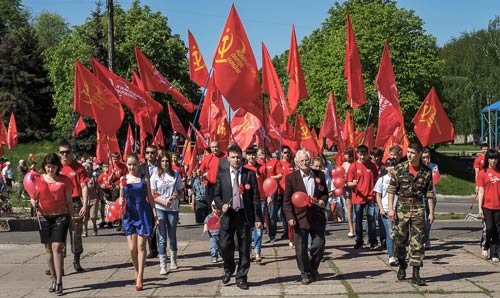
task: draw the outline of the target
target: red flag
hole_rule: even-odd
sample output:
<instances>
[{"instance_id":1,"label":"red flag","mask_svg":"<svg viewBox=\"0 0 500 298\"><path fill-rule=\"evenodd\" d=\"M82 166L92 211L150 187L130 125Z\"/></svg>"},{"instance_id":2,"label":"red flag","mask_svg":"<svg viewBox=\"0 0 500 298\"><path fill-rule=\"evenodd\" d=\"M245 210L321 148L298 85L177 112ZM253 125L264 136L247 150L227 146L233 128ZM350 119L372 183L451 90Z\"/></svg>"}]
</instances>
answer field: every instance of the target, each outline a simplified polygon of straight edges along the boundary
<instances>
[{"instance_id":1,"label":"red flag","mask_svg":"<svg viewBox=\"0 0 500 298\"><path fill-rule=\"evenodd\" d=\"M279 124L283 124L289 114L288 107L285 100L285 96L278 76L266 47L262 42L262 87L263 93L269 94L270 106L270 113L274 120Z\"/></svg>"},{"instance_id":2,"label":"red flag","mask_svg":"<svg viewBox=\"0 0 500 298\"><path fill-rule=\"evenodd\" d=\"M296 139L300 142L299 146L308 150L312 158L316 157L321 151L320 150L317 145L317 143L314 139L308 127L303 115L297 115L296 120L295 127Z\"/></svg>"},{"instance_id":3,"label":"red flag","mask_svg":"<svg viewBox=\"0 0 500 298\"><path fill-rule=\"evenodd\" d=\"M323 148L323 141L322 137L321 139L318 138L315 128L311 128L311 134L319 149Z\"/></svg>"},{"instance_id":4,"label":"red flag","mask_svg":"<svg viewBox=\"0 0 500 298\"><path fill-rule=\"evenodd\" d=\"M194 131L195 132L196 140L196 153L199 154L203 153L204 150L208 147L208 143L207 142L201 133L194 127L192 123L190 123L190 129Z\"/></svg>"},{"instance_id":5,"label":"red flag","mask_svg":"<svg viewBox=\"0 0 500 298\"><path fill-rule=\"evenodd\" d=\"M351 23L349 14L346 14L346 25L347 29L346 36L346 47L345 62L344 75L347 80L347 97L348 103L352 108L356 108L364 104L366 101L360 58L354 32Z\"/></svg>"},{"instance_id":6,"label":"red flag","mask_svg":"<svg viewBox=\"0 0 500 298\"><path fill-rule=\"evenodd\" d=\"M197 109L197 105L192 103L159 72L148 59L139 49L136 45L135 50L136 59L140 74L141 79L143 84L146 91L166 93L170 95L186 110L191 113Z\"/></svg>"},{"instance_id":7,"label":"red flag","mask_svg":"<svg viewBox=\"0 0 500 298\"><path fill-rule=\"evenodd\" d=\"M123 152L123 161L126 161L126 156L130 153L134 152L134 144L135 142L131 127L130 122L128 125L127 135Z\"/></svg>"},{"instance_id":8,"label":"red flag","mask_svg":"<svg viewBox=\"0 0 500 298\"><path fill-rule=\"evenodd\" d=\"M232 119L231 124L231 131L234 141L242 148L246 149L255 142L258 131L262 125L260 121L252 114L240 109L236 113Z\"/></svg>"},{"instance_id":9,"label":"red flag","mask_svg":"<svg viewBox=\"0 0 500 298\"><path fill-rule=\"evenodd\" d=\"M303 71L301 66L297 43L294 25L292 25L292 33L289 53L287 67L288 78L289 80L288 91L287 95L290 108L289 114L295 114L298 104L299 100L307 98L308 94L305 82Z\"/></svg>"},{"instance_id":10,"label":"red flag","mask_svg":"<svg viewBox=\"0 0 500 298\"><path fill-rule=\"evenodd\" d=\"M147 113L151 115L156 115L162 111L163 107L160 103L156 101L146 92L141 89L136 85L110 71L107 68L92 57L92 64L93 70L97 78L98 78L103 82L112 90L114 90L120 101L127 106L132 113Z\"/></svg>"},{"instance_id":11,"label":"red flag","mask_svg":"<svg viewBox=\"0 0 500 298\"><path fill-rule=\"evenodd\" d=\"M141 90L146 91L143 83L139 76L136 72L132 70L132 83L141 89Z\"/></svg>"},{"instance_id":12,"label":"red flag","mask_svg":"<svg viewBox=\"0 0 500 298\"><path fill-rule=\"evenodd\" d=\"M434 87L432 87L412 121L414 124L414 131L423 146L445 142L453 140L455 137L455 133L454 128L442 106L436 92Z\"/></svg>"},{"instance_id":13,"label":"red flag","mask_svg":"<svg viewBox=\"0 0 500 298\"><path fill-rule=\"evenodd\" d=\"M87 127L84 121L83 122L83 118L80 114L80 116L78 120L74 129L73 134L72 136L75 137L81 132L87 128Z\"/></svg>"},{"instance_id":14,"label":"red flag","mask_svg":"<svg viewBox=\"0 0 500 298\"><path fill-rule=\"evenodd\" d=\"M161 126L159 126L157 130L156 134L154 138L154 144L163 148L166 148L163 134Z\"/></svg>"},{"instance_id":15,"label":"red flag","mask_svg":"<svg viewBox=\"0 0 500 298\"><path fill-rule=\"evenodd\" d=\"M8 130L7 133L7 144L9 149L11 149L17 145L18 141L18 133L15 119L14 114L12 111L11 113Z\"/></svg>"},{"instance_id":16,"label":"red flag","mask_svg":"<svg viewBox=\"0 0 500 298\"><path fill-rule=\"evenodd\" d=\"M189 63L190 79L200 87L205 87L209 76L208 70L205 63L193 34L188 30L189 59L190 65Z\"/></svg>"},{"instance_id":17,"label":"red flag","mask_svg":"<svg viewBox=\"0 0 500 298\"><path fill-rule=\"evenodd\" d=\"M201 132L205 135L210 135L210 127L214 125L212 120L218 118L219 114L223 112L223 117L226 117L226 112L223 104L222 95L219 90L217 90L213 81L213 77L211 77L207 86L205 97L200 113L198 121L200 128Z\"/></svg>"},{"instance_id":18,"label":"red flag","mask_svg":"<svg viewBox=\"0 0 500 298\"><path fill-rule=\"evenodd\" d=\"M222 93L233 110L242 108L258 117L259 119L263 119L262 103L260 99L261 95L258 70L255 58L251 47L240 19L233 4L223 30L215 52L212 64L213 65L215 85Z\"/></svg>"},{"instance_id":19,"label":"red flag","mask_svg":"<svg viewBox=\"0 0 500 298\"><path fill-rule=\"evenodd\" d=\"M344 142L346 143L347 147L352 146L353 146L354 142L355 135L354 132L354 126L348 109L346 109L345 123L344 126L344 138L345 136Z\"/></svg>"},{"instance_id":20,"label":"red flag","mask_svg":"<svg viewBox=\"0 0 500 298\"><path fill-rule=\"evenodd\" d=\"M8 142L8 135L7 130L1 117L0 116L0 148L2 147L1 145L3 144L7 144Z\"/></svg>"},{"instance_id":21,"label":"red flag","mask_svg":"<svg viewBox=\"0 0 500 298\"><path fill-rule=\"evenodd\" d=\"M98 129L107 134L112 135L120 128L124 116L124 112L120 103L113 92L87 69L85 66L76 60L75 65L74 96L74 111L78 112L81 114L95 119Z\"/></svg>"},{"instance_id":22,"label":"red flag","mask_svg":"<svg viewBox=\"0 0 500 298\"><path fill-rule=\"evenodd\" d=\"M374 131L373 124L372 124L368 126L367 130L360 133L356 135L356 137L352 145L353 148L357 148L357 146L362 145L366 145L370 151L373 148L374 140L373 141L374 135Z\"/></svg>"},{"instance_id":23,"label":"red flag","mask_svg":"<svg viewBox=\"0 0 500 298\"><path fill-rule=\"evenodd\" d=\"M375 144L375 146L380 147L384 146L396 128L404 124L403 116L400 107L398 92L396 85L395 76L392 65L388 45L385 41L384 48L376 81L376 90L378 90L379 100L379 116L377 134Z\"/></svg>"},{"instance_id":24,"label":"red flag","mask_svg":"<svg viewBox=\"0 0 500 298\"><path fill-rule=\"evenodd\" d=\"M216 124L212 126L210 136L210 138L213 142L214 140L219 142L219 146L221 151L226 151L229 143L230 137L231 129L228 122L226 118L222 119L219 120L214 123Z\"/></svg>"},{"instance_id":25,"label":"red flag","mask_svg":"<svg viewBox=\"0 0 500 298\"><path fill-rule=\"evenodd\" d=\"M144 162L144 152L146 145L147 132L141 127L140 130L140 152L139 154L141 162Z\"/></svg>"},{"instance_id":26,"label":"red flag","mask_svg":"<svg viewBox=\"0 0 500 298\"><path fill-rule=\"evenodd\" d=\"M154 135L155 128L157 123L157 119L158 115L150 115L147 113L136 113L138 114L134 114L134 120L136 124L137 124L146 132L151 135Z\"/></svg>"},{"instance_id":27,"label":"red flag","mask_svg":"<svg viewBox=\"0 0 500 298\"><path fill-rule=\"evenodd\" d=\"M331 140L339 140L339 139L343 133L342 130L344 129L342 121L338 117L334 97L333 91L331 91L329 95L329 99L327 103L323 122L320 133L320 139L325 137Z\"/></svg>"},{"instance_id":28,"label":"red flag","mask_svg":"<svg viewBox=\"0 0 500 298\"><path fill-rule=\"evenodd\" d=\"M409 143L408 137L407 137L405 129L403 125L401 125L394 130L391 136L384 145L384 151L383 162L385 162L390 156L390 147L394 146L395 145L399 145L402 149L402 157L406 156Z\"/></svg>"},{"instance_id":29,"label":"red flag","mask_svg":"<svg viewBox=\"0 0 500 298\"><path fill-rule=\"evenodd\" d=\"M117 135L107 135L97 130L97 135L96 142L97 140L96 153L96 157L100 162L107 161L111 158L110 157L111 153L115 152L120 153L120 151L116 136Z\"/></svg>"},{"instance_id":30,"label":"red flag","mask_svg":"<svg viewBox=\"0 0 500 298\"><path fill-rule=\"evenodd\" d=\"M188 136L180 120L171 106L170 103L167 103L169 113L171 122L172 130L175 131L179 132L181 134L186 138L188 138Z\"/></svg>"}]
</instances>

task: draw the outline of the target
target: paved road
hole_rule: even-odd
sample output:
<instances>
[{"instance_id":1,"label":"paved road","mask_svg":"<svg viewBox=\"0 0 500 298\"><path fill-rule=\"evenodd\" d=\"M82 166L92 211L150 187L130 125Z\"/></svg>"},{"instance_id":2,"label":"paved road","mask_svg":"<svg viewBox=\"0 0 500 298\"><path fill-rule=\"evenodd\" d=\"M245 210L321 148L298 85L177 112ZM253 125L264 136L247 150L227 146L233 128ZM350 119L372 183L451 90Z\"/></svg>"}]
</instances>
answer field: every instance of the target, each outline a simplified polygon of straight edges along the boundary
<instances>
[{"instance_id":1,"label":"paved road","mask_svg":"<svg viewBox=\"0 0 500 298\"><path fill-rule=\"evenodd\" d=\"M408 281L395 282L396 267L388 266L386 253L382 251L370 251L366 248L359 250L353 250L354 240L346 238L346 224L332 223L328 225L326 257L320 268L321 279L307 286L298 283L298 274L294 254L285 241L279 241L275 244L265 243L262 252L264 259L259 265L252 263L249 276L250 290L242 291L235 286L234 277L228 285L224 285L219 281L223 271L221 263L214 264L210 263L207 237L201 233L201 227L191 223L192 215L184 215L181 220L183 224L179 228L179 269L166 276L159 276L158 260L148 260L145 272L145 290L137 293L132 284L133 272L124 237L112 229L104 229L99 236L85 238L85 252L81 261L87 272L74 274L70 258L66 259L64 285L66 297L262 297L368 297L393 298L400 297L459 298L500 297L500 266L480 259L478 245L480 222L451 221L435 223L432 234L433 246L426 254L422 275L429 284L425 287L412 286ZM55 295L47 293L49 278L42 273L46 269L45 253L36 232L1 232L0 237L0 297L51 297ZM264 242L269 238L264 234Z\"/></svg>"},{"instance_id":2,"label":"paved road","mask_svg":"<svg viewBox=\"0 0 500 298\"><path fill-rule=\"evenodd\" d=\"M473 195L469 196L444 196L438 195L438 199L436 209L435 211L438 213L447 213L464 214L471 213L478 214L477 201L476 199L473 205L471 210L471 203L474 197Z\"/></svg>"}]
</instances>

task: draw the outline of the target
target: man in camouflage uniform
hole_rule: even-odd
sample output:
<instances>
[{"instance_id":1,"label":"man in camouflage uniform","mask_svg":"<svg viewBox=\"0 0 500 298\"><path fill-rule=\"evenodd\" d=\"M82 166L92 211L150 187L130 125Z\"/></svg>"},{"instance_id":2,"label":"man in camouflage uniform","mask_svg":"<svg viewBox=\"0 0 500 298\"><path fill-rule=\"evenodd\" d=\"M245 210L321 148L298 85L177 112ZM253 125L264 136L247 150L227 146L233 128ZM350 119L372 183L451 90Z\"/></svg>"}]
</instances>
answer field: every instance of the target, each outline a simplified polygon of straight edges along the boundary
<instances>
[{"instance_id":1,"label":"man in camouflage uniform","mask_svg":"<svg viewBox=\"0 0 500 298\"><path fill-rule=\"evenodd\" d=\"M425 210L424 199L428 199L429 209L428 219L431 224L434 219L434 198L431 169L426 166L421 162L422 146L417 142L413 142L408 146L407 157L407 161L397 165L391 177L390 185L387 190L388 194L389 208L389 220L395 221L391 235L394 242L394 256L398 258L399 264L399 269L397 275L397 280L404 280L406 276L407 261L406 263L407 250L406 246L409 245L409 258L410 264L413 268L412 283L421 286L425 285L425 281L420 278L419 271L424 255L424 247L422 241L425 235ZM393 204L395 195L397 195L397 201L396 212L393 207Z\"/></svg>"}]
</instances>

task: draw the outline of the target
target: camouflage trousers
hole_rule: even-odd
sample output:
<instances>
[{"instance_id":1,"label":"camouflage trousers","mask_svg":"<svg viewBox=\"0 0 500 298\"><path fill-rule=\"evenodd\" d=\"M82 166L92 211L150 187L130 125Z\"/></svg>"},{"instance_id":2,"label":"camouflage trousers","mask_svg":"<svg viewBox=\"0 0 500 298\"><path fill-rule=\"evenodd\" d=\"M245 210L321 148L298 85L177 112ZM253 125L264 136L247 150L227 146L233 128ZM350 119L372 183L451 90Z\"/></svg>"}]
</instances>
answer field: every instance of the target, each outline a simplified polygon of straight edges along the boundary
<instances>
[{"instance_id":1,"label":"camouflage trousers","mask_svg":"<svg viewBox=\"0 0 500 298\"><path fill-rule=\"evenodd\" d=\"M75 221L75 236L74 243L71 243L71 250L73 254L82 254L83 252L82 234L83 230L83 222L84 218L79 215L80 210L83 206L81 201L80 199L78 200L73 200L74 219Z\"/></svg>"},{"instance_id":2,"label":"camouflage trousers","mask_svg":"<svg viewBox=\"0 0 500 298\"><path fill-rule=\"evenodd\" d=\"M425 236L425 208L424 203L420 201L410 202L398 201L396 209L396 217L391 234L391 238L394 243L394 256L399 259L406 259L407 255L407 245L409 252L409 262L411 266L422 266L425 250L422 240Z\"/></svg>"}]
</instances>

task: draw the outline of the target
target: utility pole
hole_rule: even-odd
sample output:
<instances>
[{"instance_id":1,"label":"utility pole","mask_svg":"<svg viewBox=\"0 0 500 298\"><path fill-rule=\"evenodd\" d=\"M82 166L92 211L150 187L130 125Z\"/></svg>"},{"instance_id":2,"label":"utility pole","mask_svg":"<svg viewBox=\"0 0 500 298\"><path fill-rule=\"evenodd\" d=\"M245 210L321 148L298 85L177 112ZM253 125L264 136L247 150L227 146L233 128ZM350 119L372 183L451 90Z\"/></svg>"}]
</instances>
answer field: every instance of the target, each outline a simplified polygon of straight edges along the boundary
<instances>
[{"instance_id":1,"label":"utility pole","mask_svg":"<svg viewBox=\"0 0 500 298\"><path fill-rule=\"evenodd\" d=\"M114 66L115 51L114 44L114 20L113 22L114 15L113 0L107 0L108 23L108 69L114 72L115 71Z\"/></svg>"}]
</instances>

